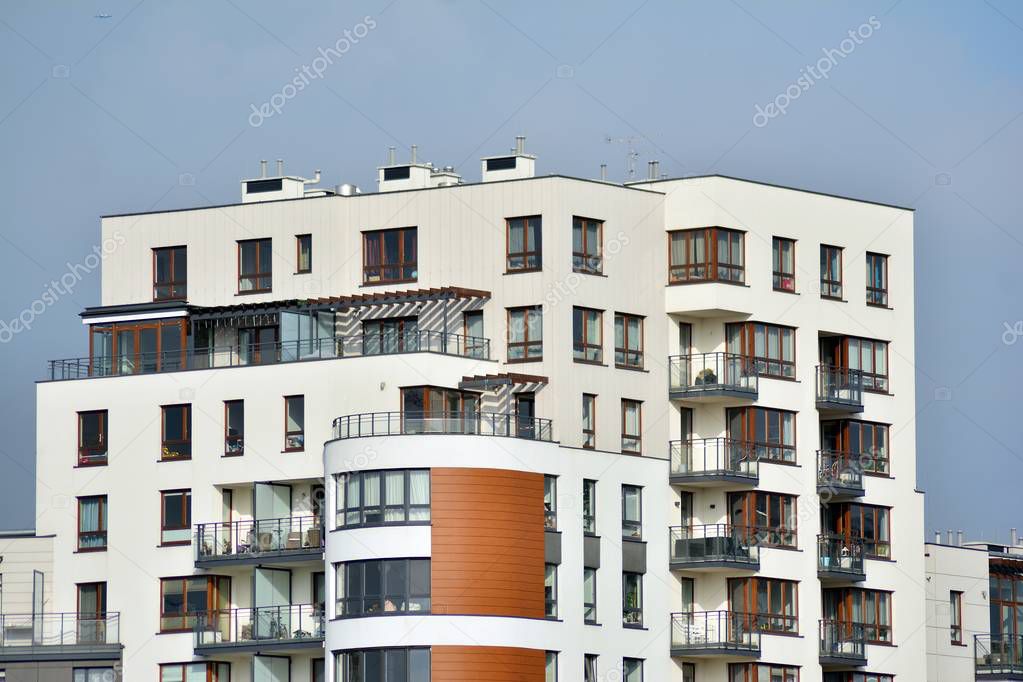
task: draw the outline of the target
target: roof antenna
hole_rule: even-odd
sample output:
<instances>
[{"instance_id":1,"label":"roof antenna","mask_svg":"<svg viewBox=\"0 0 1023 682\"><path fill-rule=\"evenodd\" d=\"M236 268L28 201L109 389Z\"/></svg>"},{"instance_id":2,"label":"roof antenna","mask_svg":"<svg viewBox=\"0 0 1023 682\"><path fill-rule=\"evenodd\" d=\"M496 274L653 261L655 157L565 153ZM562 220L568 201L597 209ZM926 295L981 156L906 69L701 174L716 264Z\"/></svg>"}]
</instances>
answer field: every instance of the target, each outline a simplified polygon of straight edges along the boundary
<instances>
[{"instance_id":1,"label":"roof antenna","mask_svg":"<svg viewBox=\"0 0 1023 682\"><path fill-rule=\"evenodd\" d=\"M639 154L634 147L639 138L632 136L615 138L611 136L605 136L605 143L610 144L622 144L627 145L628 149L626 156L626 177L628 182L635 178L636 170L636 162L639 158Z\"/></svg>"}]
</instances>

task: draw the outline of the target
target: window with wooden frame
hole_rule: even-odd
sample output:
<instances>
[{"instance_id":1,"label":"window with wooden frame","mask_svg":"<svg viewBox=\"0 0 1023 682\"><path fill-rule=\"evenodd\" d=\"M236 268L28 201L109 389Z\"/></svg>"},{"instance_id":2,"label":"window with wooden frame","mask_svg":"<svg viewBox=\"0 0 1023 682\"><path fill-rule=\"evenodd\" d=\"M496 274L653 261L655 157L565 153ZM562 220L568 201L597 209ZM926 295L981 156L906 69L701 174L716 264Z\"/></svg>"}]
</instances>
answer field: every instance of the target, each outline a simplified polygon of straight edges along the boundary
<instances>
[{"instance_id":1,"label":"window with wooden frame","mask_svg":"<svg viewBox=\"0 0 1023 682\"><path fill-rule=\"evenodd\" d=\"M820 294L822 298L837 300L842 300L843 293L842 270L843 248L821 244L820 250Z\"/></svg>"},{"instance_id":2,"label":"window with wooden frame","mask_svg":"<svg viewBox=\"0 0 1023 682\"><path fill-rule=\"evenodd\" d=\"M740 284L745 282L744 253L745 232L719 227L669 231L669 284L713 281Z\"/></svg>"},{"instance_id":3,"label":"window with wooden frame","mask_svg":"<svg viewBox=\"0 0 1023 682\"><path fill-rule=\"evenodd\" d=\"M838 368L858 371L862 377L863 390L872 392L885 393L889 392L888 357L888 342L879 340L848 336L833 336L820 338L820 356L821 362Z\"/></svg>"},{"instance_id":4,"label":"window with wooden frame","mask_svg":"<svg viewBox=\"0 0 1023 682\"><path fill-rule=\"evenodd\" d=\"M106 465L108 461L107 433L108 425L108 410L77 412L78 422L78 466L89 466Z\"/></svg>"},{"instance_id":5,"label":"window with wooden frame","mask_svg":"<svg viewBox=\"0 0 1023 682\"><path fill-rule=\"evenodd\" d=\"M772 284L774 290L784 292L795 293L796 289L795 254L795 240L781 237L773 237L772 244L773 279Z\"/></svg>"},{"instance_id":6,"label":"window with wooden frame","mask_svg":"<svg viewBox=\"0 0 1023 682\"><path fill-rule=\"evenodd\" d=\"M90 325L90 376L101 376L151 373L180 370L186 367L187 326L182 319L164 321L159 320L107 325Z\"/></svg>"},{"instance_id":7,"label":"window with wooden frame","mask_svg":"<svg viewBox=\"0 0 1023 682\"><path fill-rule=\"evenodd\" d=\"M950 636L951 644L956 645L963 645L963 629L962 604L963 592L959 591L950 591L949 595L950 621Z\"/></svg>"},{"instance_id":8,"label":"window with wooden frame","mask_svg":"<svg viewBox=\"0 0 1023 682\"><path fill-rule=\"evenodd\" d=\"M507 309L507 362L531 362L543 360L543 338L542 309L540 305Z\"/></svg>"},{"instance_id":9,"label":"window with wooden frame","mask_svg":"<svg viewBox=\"0 0 1023 682\"><path fill-rule=\"evenodd\" d=\"M230 609L231 599L231 577L209 575L160 578L160 633L193 631L201 619L205 627L215 627Z\"/></svg>"},{"instance_id":10,"label":"window with wooden frame","mask_svg":"<svg viewBox=\"0 0 1023 682\"><path fill-rule=\"evenodd\" d=\"M728 682L799 682L799 666L765 663L734 663L729 665L729 677Z\"/></svg>"},{"instance_id":11,"label":"window with wooden frame","mask_svg":"<svg viewBox=\"0 0 1023 682\"><path fill-rule=\"evenodd\" d=\"M244 454L244 400L239 400L224 401L225 413L224 450L224 456L239 456Z\"/></svg>"},{"instance_id":12,"label":"window with wooden frame","mask_svg":"<svg viewBox=\"0 0 1023 682\"><path fill-rule=\"evenodd\" d=\"M285 410L285 429L284 450L287 452L304 451L304 395L284 396Z\"/></svg>"},{"instance_id":13,"label":"window with wooden frame","mask_svg":"<svg viewBox=\"0 0 1023 682\"><path fill-rule=\"evenodd\" d=\"M225 662L188 662L184 663L172 663L160 664L160 675L159 682L230 682L230 664Z\"/></svg>"},{"instance_id":14,"label":"window with wooden frame","mask_svg":"<svg viewBox=\"0 0 1023 682\"><path fill-rule=\"evenodd\" d=\"M461 418L474 419L479 411L480 394L473 392L434 386L415 386L411 387L401 387L401 405L406 421L417 418L452 419Z\"/></svg>"},{"instance_id":15,"label":"window with wooden frame","mask_svg":"<svg viewBox=\"0 0 1023 682\"><path fill-rule=\"evenodd\" d=\"M796 379L796 357L795 352L796 328L758 322L745 322L726 324L726 352L750 358L756 366L760 377Z\"/></svg>"},{"instance_id":16,"label":"window with wooden frame","mask_svg":"<svg viewBox=\"0 0 1023 682\"><path fill-rule=\"evenodd\" d=\"M77 498L78 506L78 552L106 551L107 546L108 533L107 529L108 519L107 495L89 496Z\"/></svg>"},{"instance_id":17,"label":"window with wooden frame","mask_svg":"<svg viewBox=\"0 0 1023 682\"><path fill-rule=\"evenodd\" d=\"M76 612L79 626L78 631L79 643L89 643L104 644L108 643L106 630L107 610L107 582L76 583Z\"/></svg>"},{"instance_id":18,"label":"window with wooden frame","mask_svg":"<svg viewBox=\"0 0 1023 682\"><path fill-rule=\"evenodd\" d=\"M755 459L792 464L796 463L796 413L790 411L758 407L741 407L726 409L727 438L742 443L746 450L753 450Z\"/></svg>"},{"instance_id":19,"label":"window with wooden frame","mask_svg":"<svg viewBox=\"0 0 1023 682\"><path fill-rule=\"evenodd\" d=\"M416 351L420 349L420 334L418 317L410 316L408 317L383 318L371 320L364 320L362 324L362 335L363 355L369 355L390 354Z\"/></svg>"},{"instance_id":20,"label":"window with wooden frame","mask_svg":"<svg viewBox=\"0 0 1023 682\"><path fill-rule=\"evenodd\" d=\"M752 631L783 634L799 634L798 613L798 583L790 580L757 577L755 578L732 578L728 579L729 599L729 610L745 621L745 625Z\"/></svg>"},{"instance_id":21,"label":"window with wooden frame","mask_svg":"<svg viewBox=\"0 0 1023 682\"><path fill-rule=\"evenodd\" d=\"M573 350L574 360L578 362L602 363L603 321L603 311L580 307L573 307Z\"/></svg>"},{"instance_id":22,"label":"window with wooden frame","mask_svg":"<svg viewBox=\"0 0 1023 682\"><path fill-rule=\"evenodd\" d=\"M261 293L270 292L272 288L272 240L267 238L238 241L238 293Z\"/></svg>"},{"instance_id":23,"label":"window with wooden frame","mask_svg":"<svg viewBox=\"0 0 1023 682\"><path fill-rule=\"evenodd\" d=\"M865 257L866 263L866 301L869 306L888 307L888 256L882 254L867 252Z\"/></svg>"},{"instance_id":24,"label":"window with wooden frame","mask_svg":"<svg viewBox=\"0 0 1023 682\"><path fill-rule=\"evenodd\" d=\"M639 369L644 368L644 320L643 316L616 312L614 321L615 343L615 365L620 368Z\"/></svg>"},{"instance_id":25,"label":"window with wooden frame","mask_svg":"<svg viewBox=\"0 0 1023 682\"><path fill-rule=\"evenodd\" d=\"M848 460L849 465L868 475L890 476L889 425L875 422L847 419L821 421L821 446L824 451L835 454L840 458Z\"/></svg>"},{"instance_id":26,"label":"window with wooden frame","mask_svg":"<svg viewBox=\"0 0 1023 682\"><path fill-rule=\"evenodd\" d=\"M628 399L621 399L621 452L637 454L642 453L642 401Z\"/></svg>"},{"instance_id":27,"label":"window with wooden frame","mask_svg":"<svg viewBox=\"0 0 1023 682\"><path fill-rule=\"evenodd\" d=\"M573 216L573 271L581 273L598 275L602 274L603 261L602 250L603 221L595 220Z\"/></svg>"},{"instance_id":28,"label":"window with wooden frame","mask_svg":"<svg viewBox=\"0 0 1023 682\"><path fill-rule=\"evenodd\" d=\"M161 407L161 423L162 427L161 446L161 461L187 460L191 458L191 404L180 404L178 405L166 405Z\"/></svg>"},{"instance_id":29,"label":"window with wooden frame","mask_svg":"<svg viewBox=\"0 0 1023 682\"><path fill-rule=\"evenodd\" d=\"M542 221L541 216L531 216L506 219L506 271L510 273L521 272L534 272L542 269Z\"/></svg>"},{"instance_id":30,"label":"window with wooden frame","mask_svg":"<svg viewBox=\"0 0 1023 682\"><path fill-rule=\"evenodd\" d=\"M483 310L463 311L463 337L462 353L471 358L484 359L489 357L489 341L485 336Z\"/></svg>"},{"instance_id":31,"label":"window with wooden frame","mask_svg":"<svg viewBox=\"0 0 1023 682\"><path fill-rule=\"evenodd\" d=\"M363 232L363 285L393 283L414 282L418 279L417 246L417 227L407 227Z\"/></svg>"},{"instance_id":32,"label":"window with wooden frame","mask_svg":"<svg viewBox=\"0 0 1023 682\"><path fill-rule=\"evenodd\" d=\"M862 542L864 555L871 559L891 559L891 543L890 526L891 509L887 507L854 503L832 504L821 507L822 526L830 535Z\"/></svg>"},{"instance_id":33,"label":"window with wooden frame","mask_svg":"<svg viewBox=\"0 0 1023 682\"><path fill-rule=\"evenodd\" d=\"M890 645L893 641L892 622L892 593L887 591L856 588L823 589L823 604L824 620L833 622L839 629L839 636L852 636L855 631L863 630L868 644Z\"/></svg>"},{"instance_id":34,"label":"window with wooden frame","mask_svg":"<svg viewBox=\"0 0 1023 682\"><path fill-rule=\"evenodd\" d=\"M591 449L595 448L596 442L596 395L583 393L582 396L582 424L583 448Z\"/></svg>"},{"instance_id":35,"label":"window with wooden frame","mask_svg":"<svg viewBox=\"0 0 1023 682\"><path fill-rule=\"evenodd\" d=\"M153 301L174 300L184 300L187 296L187 248L183 246L153 248Z\"/></svg>"},{"instance_id":36,"label":"window with wooden frame","mask_svg":"<svg viewBox=\"0 0 1023 682\"><path fill-rule=\"evenodd\" d=\"M185 545L191 543L191 491L186 489L161 491L161 546Z\"/></svg>"},{"instance_id":37,"label":"window with wooden frame","mask_svg":"<svg viewBox=\"0 0 1023 682\"><path fill-rule=\"evenodd\" d=\"M1023 576L1013 572L1018 570L1016 562L1005 560L992 560L992 570L989 580L990 606L990 632L993 636L997 635L1007 642L1014 641L1016 637L1023 634L1023 621L1018 616L1023 610Z\"/></svg>"},{"instance_id":38,"label":"window with wooden frame","mask_svg":"<svg viewBox=\"0 0 1023 682\"><path fill-rule=\"evenodd\" d=\"M312 234L301 234L295 236L296 242L296 274L307 274L312 272Z\"/></svg>"},{"instance_id":39,"label":"window with wooden frame","mask_svg":"<svg viewBox=\"0 0 1023 682\"><path fill-rule=\"evenodd\" d=\"M731 523L736 533L743 534L757 545L790 548L797 548L797 498L791 495L757 491L729 493L728 497Z\"/></svg>"}]
</instances>

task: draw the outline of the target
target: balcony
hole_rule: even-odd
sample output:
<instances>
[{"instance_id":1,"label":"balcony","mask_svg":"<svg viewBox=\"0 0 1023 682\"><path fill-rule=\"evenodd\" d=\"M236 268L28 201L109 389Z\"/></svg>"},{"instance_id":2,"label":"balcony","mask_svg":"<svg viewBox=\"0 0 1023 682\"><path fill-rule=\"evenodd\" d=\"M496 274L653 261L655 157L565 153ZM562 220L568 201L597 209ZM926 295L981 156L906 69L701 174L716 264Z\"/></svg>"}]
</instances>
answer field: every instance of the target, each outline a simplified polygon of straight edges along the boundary
<instances>
[{"instance_id":1,"label":"balcony","mask_svg":"<svg viewBox=\"0 0 1023 682\"><path fill-rule=\"evenodd\" d=\"M400 412L374 412L337 417L333 423L333 439L402 435L420 435L435 434L493 436L510 437L549 442L553 442L551 420L508 413L479 412L467 413Z\"/></svg>"},{"instance_id":2,"label":"balcony","mask_svg":"<svg viewBox=\"0 0 1023 682\"><path fill-rule=\"evenodd\" d=\"M108 612L103 617L87 616L74 613L0 614L0 662L73 660L110 661L121 657L122 646L119 639L119 612Z\"/></svg>"},{"instance_id":3,"label":"balcony","mask_svg":"<svg viewBox=\"0 0 1023 682\"><path fill-rule=\"evenodd\" d=\"M319 518L311 515L283 518L197 524L195 533L196 568L211 568L228 565L245 565L269 562L278 563L284 562L323 561L324 532Z\"/></svg>"},{"instance_id":4,"label":"balcony","mask_svg":"<svg viewBox=\"0 0 1023 682\"><path fill-rule=\"evenodd\" d=\"M197 655L224 654L237 651L246 652L252 651L282 653L295 652L305 649L322 649L324 638L324 612L323 605L301 604L230 609L210 612L197 617L194 635L194 650Z\"/></svg>"},{"instance_id":5,"label":"balcony","mask_svg":"<svg viewBox=\"0 0 1023 682\"><path fill-rule=\"evenodd\" d=\"M865 579L864 558L864 548L862 540L829 535L818 535L817 539L818 555L818 577L823 581L858 582Z\"/></svg>"},{"instance_id":6,"label":"balcony","mask_svg":"<svg viewBox=\"0 0 1023 682\"><path fill-rule=\"evenodd\" d=\"M865 629L862 624L830 620L820 620L819 625L819 661L822 666L857 666L866 664L866 640Z\"/></svg>"},{"instance_id":7,"label":"balcony","mask_svg":"<svg viewBox=\"0 0 1023 682\"><path fill-rule=\"evenodd\" d=\"M396 334L364 334L286 342L223 346L206 349L189 349L158 353L133 353L117 357L85 357L49 361L47 381L55 381L101 377L175 372L188 370L276 364L359 357L427 352L485 360L490 360L490 340L482 337L467 336L432 330L415 330Z\"/></svg>"},{"instance_id":8,"label":"balcony","mask_svg":"<svg viewBox=\"0 0 1023 682\"><path fill-rule=\"evenodd\" d=\"M1023 680L1023 635L976 635L974 639L975 667L975 679L980 680L1005 681L1018 681Z\"/></svg>"},{"instance_id":9,"label":"balcony","mask_svg":"<svg viewBox=\"0 0 1023 682\"><path fill-rule=\"evenodd\" d=\"M681 441L670 441L670 483L695 487L718 486L755 486L759 479L759 465L754 446L748 443L726 438L710 438Z\"/></svg>"},{"instance_id":10,"label":"balcony","mask_svg":"<svg viewBox=\"0 0 1023 682\"><path fill-rule=\"evenodd\" d=\"M828 501L863 497L865 495L863 470L857 454L825 450L818 450L817 455L817 492Z\"/></svg>"},{"instance_id":11,"label":"balcony","mask_svg":"<svg viewBox=\"0 0 1023 682\"><path fill-rule=\"evenodd\" d=\"M816 403L818 410L837 413L858 413L863 411L863 380L862 373L858 370L819 364L816 369Z\"/></svg>"},{"instance_id":12,"label":"balcony","mask_svg":"<svg viewBox=\"0 0 1023 682\"><path fill-rule=\"evenodd\" d=\"M755 542L755 536L751 529L724 524L713 524L709 525L679 526L669 528L670 540L670 568L674 570L699 571L732 571L739 570L754 571L759 570L759 548Z\"/></svg>"},{"instance_id":13,"label":"balcony","mask_svg":"<svg viewBox=\"0 0 1023 682\"><path fill-rule=\"evenodd\" d=\"M755 364L748 358L740 355L716 352L688 355L669 356L669 398L691 401L721 402L731 400L745 400L756 401L758 394L758 373Z\"/></svg>"},{"instance_id":14,"label":"balcony","mask_svg":"<svg viewBox=\"0 0 1023 682\"><path fill-rule=\"evenodd\" d=\"M678 657L716 657L721 656L738 659L759 658L761 634L755 626L755 617L748 614L725 611L712 611L708 612L676 613L671 614L671 655Z\"/></svg>"}]
</instances>

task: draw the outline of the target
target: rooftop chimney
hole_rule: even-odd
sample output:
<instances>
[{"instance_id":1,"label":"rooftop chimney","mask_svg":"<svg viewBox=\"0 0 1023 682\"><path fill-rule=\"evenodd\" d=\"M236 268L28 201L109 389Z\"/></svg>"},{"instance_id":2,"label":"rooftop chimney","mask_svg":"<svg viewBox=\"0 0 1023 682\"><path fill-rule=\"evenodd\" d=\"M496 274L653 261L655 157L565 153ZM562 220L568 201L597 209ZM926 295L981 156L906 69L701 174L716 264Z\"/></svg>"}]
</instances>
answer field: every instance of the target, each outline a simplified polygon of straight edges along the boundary
<instances>
[{"instance_id":1,"label":"rooftop chimney","mask_svg":"<svg viewBox=\"0 0 1023 682\"><path fill-rule=\"evenodd\" d=\"M648 180L655 180L659 179L659 161L653 160L648 162Z\"/></svg>"},{"instance_id":2,"label":"rooftop chimney","mask_svg":"<svg viewBox=\"0 0 1023 682\"><path fill-rule=\"evenodd\" d=\"M1018 537L1017 528L1010 528L1010 543L1012 547L1018 546Z\"/></svg>"},{"instance_id":3,"label":"rooftop chimney","mask_svg":"<svg viewBox=\"0 0 1023 682\"><path fill-rule=\"evenodd\" d=\"M283 159L277 159L277 176L283 177L284 173L284 163Z\"/></svg>"},{"instance_id":4,"label":"rooftop chimney","mask_svg":"<svg viewBox=\"0 0 1023 682\"><path fill-rule=\"evenodd\" d=\"M950 545L950 546L954 544L954 540L953 531L952 529L948 529L947 532L947 544Z\"/></svg>"},{"instance_id":5,"label":"rooftop chimney","mask_svg":"<svg viewBox=\"0 0 1023 682\"><path fill-rule=\"evenodd\" d=\"M941 544L941 535L940 531L935 531L934 536L934 540L935 544Z\"/></svg>"},{"instance_id":6,"label":"rooftop chimney","mask_svg":"<svg viewBox=\"0 0 1023 682\"><path fill-rule=\"evenodd\" d=\"M260 178L267 178L267 166L268 164L267 160L261 160L260 163L261 173Z\"/></svg>"},{"instance_id":7,"label":"rooftop chimney","mask_svg":"<svg viewBox=\"0 0 1023 682\"><path fill-rule=\"evenodd\" d=\"M396 149L393 145L388 147L387 165L392 166L396 164L396 154L395 156Z\"/></svg>"},{"instance_id":8,"label":"rooftop chimney","mask_svg":"<svg viewBox=\"0 0 1023 682\"><path fill-rule=\"evenodd\" d=\"M411 148L411 164L417 164L417 145L412 143Z\"/></svg>"},{"instance_id":9,"label":"rooftop chimney","mask_svg":"<svg viewBox=\"0 0 1023 682\"><path fill-rule=\"evenodd\" d=\"M507 153L502 155L485 157L481 159L481 173L483 182L531 178L535 176L535 155L525 153L525 136L519 135L515 139L515 146Z\"/></svg>"},{"instance_id":10,"label":"rooftop chimney","mask_svg":"<svg viewBox=\"0 0 1023 682\"><path fill-rule=\"evenodd\" d=\"M959 546L963 546L964 542L964 532L963 530L959 530L958 532L957 530L957 545Z\"/></svg>"},{"instance_id":11,"label":"rooftop chimney","mask_svg":"<svg viewBox=\"0 0 1023 682\"><path fill-rule=\"evenodd\" d=\"M517 135L515 139L516 140L515 153L521 155L525 153L525 139L526 139L524 135Z\"/></svg>"},{"instance_id":12,"label":"rooftop chimney","mask_svg":"<svg viewBox=\"0 0 1023 682\"><path fill-rule=\"evenodd\" d=\"M606 182L607 180L607 163L600 165L600 180Z\"/></svg>"}]
</instances>

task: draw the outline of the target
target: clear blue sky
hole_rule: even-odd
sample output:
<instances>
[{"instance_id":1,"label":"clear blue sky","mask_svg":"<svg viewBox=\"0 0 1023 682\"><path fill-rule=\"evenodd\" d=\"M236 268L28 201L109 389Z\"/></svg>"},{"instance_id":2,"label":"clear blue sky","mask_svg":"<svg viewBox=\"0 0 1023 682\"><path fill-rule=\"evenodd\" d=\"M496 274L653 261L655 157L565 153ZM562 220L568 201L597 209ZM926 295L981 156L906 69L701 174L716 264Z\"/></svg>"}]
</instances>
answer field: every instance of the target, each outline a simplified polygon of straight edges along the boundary
<instances>
[{"instance_id":1,"label":"clear blue sky","mask_svg":"<svg viewBox=\"0 0 1023 682\"><path fill-rule=\"evenodd\" d=\"M1020 162L1023 127L1023 6L1010 0L966 2L897 1L844 3L740 1L556 2L477 0L346 2L9 0L0 7L0 164L0 321L16 317L73 263L82 263L99 240L99 215L238 201L240 178L255 174L259 158L285 158L288 170L371 187L387 146L418 143L421 157L478 178L478 156L506 149L520 132L539 156L538 170L594 177L605 161L613 179L623 179L626 147L603 139L635 137L641 172L653 157L670 176L717 172L916 207L916 253L919 486L928 492L928 530L950 527L1005 540L1010 525L1023 526L1018 499L1023 462L1019 395L1023 379L1023 341L1006 345L1002 335L1023 318ZM33 525L35 381L42 377L47 359L86 355L88 341L76 313L99 302L99 273L93 272L35 317L32 329L0 342L4 390L0 395L0 528ZM356 36L345 53L256 128L251 113L347 33ZM753 116L832 50L865 24L869 33L793 99L785 112L755 126ZM42 428L74 428L71 420Z\"/></svg>"}]
</instances>

